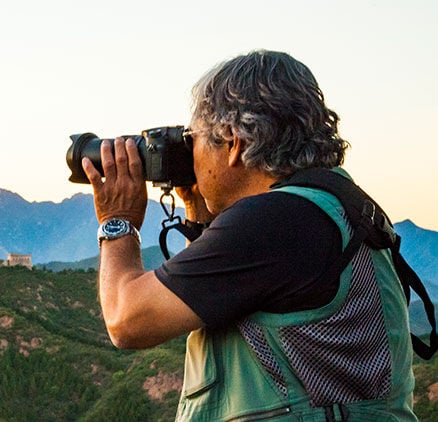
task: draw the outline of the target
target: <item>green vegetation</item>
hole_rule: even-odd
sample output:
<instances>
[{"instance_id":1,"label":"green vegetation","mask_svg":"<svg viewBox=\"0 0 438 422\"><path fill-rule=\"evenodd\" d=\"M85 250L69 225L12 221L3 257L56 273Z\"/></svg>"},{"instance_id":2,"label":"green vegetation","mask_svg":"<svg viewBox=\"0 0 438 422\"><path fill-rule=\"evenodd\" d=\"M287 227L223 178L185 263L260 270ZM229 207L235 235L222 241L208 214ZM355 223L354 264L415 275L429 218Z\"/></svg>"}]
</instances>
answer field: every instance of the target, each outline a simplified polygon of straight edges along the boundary
<instances>
[{"instance_id":1,"label":"green vegetation","mask_svg":"<svg viewBox=\"0 0 438 422\"><path fill-rule=\"evenodd\" d=\"M37 264L35 268L45 270L58 272L64 270L97 270L99 263L99 256L95 256L93 257L73 262L50 262L43 264ZM149 269L158 268L165 260L160 248L157 246L153 246L142 249L142 259L145 268ZM170 255L173 256L173 255L170 251Z\"/></svg>"},{"instance_id":2,"label":"green vegetation","mask_svg":"<svg viewBox=\"0 0 438 422\"><path fill-rule=\"evenodd\" d=\"M420 421L425 422L434 422L438 421L438 356L436 356L430 361L423 361L417 358L414 363L414 372L416 381L415 392L415 411Z\"/></svg>"},{"instance_id":3,"label":"green vegetation","mask_svg":"<svg viewBox=\"0 0 438 422\"><path fill-rule=\"evenodd\" d=\"M30 271L21 267L0 267L0 422L55 421L77 421L81 422L142 421L165 422L174 420L181 385L185 346L185 338L179 338L159 347L143 351L120 351L113 347L108 338L100 312L96 290L96 272L92 270L66 270L55 272L34 269ZM438 421L438 356L428 363L416 358L414 368L416 378L415 409L421 421Z\"/></svg>"},{"instance_id":4,"label":"green vegetation","mask_svg":"<svg viewBox=\"0 0 438 422\"><path fill-rule=\"evenodd\" d=\"M111 345L102 320L96 292L96 271L67 270L55 273L35 269L31 271L19 267L9 268L3 267L0 271L0 421L10 422L39 421L170 421L174 419L182 378L185 343L183 338L177 339L163 346L144 351L119 351Z\"/></svg>"}]
</instances>

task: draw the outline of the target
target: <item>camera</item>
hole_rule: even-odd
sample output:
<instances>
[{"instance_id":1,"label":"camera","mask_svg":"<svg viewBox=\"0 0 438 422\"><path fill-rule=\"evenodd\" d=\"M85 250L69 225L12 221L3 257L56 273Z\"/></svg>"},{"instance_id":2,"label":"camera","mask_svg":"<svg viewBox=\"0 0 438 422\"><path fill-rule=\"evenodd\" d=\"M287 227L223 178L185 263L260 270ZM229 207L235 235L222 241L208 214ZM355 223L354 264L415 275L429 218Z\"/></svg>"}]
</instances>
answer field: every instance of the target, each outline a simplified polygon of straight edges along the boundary
<instances>
[{"instance_id":1,"label":"camera","mask_svg":"<svg viewBox=\"0 0 438 422\"><path fill-rule=\"evenodd\" d=\"M135 141L142 163L144 180L153 182L153 186L160 187L164 190L169 190L174 187L185 186L192 186L196 180L193 168L193 158L191 137L182 126L168 126L143 130L141 135L124 136L125 139L131 138ZM100 151L102 140L92 133L83 133L70 136L72 143L66 154L66 161L73 174L69 177L70 182L86 184L90 183L82 168L82 157L88 157L99 172L103 175ZM110 143L114 154L114 139L107 139Z\"/></svg>"}]
</instances>

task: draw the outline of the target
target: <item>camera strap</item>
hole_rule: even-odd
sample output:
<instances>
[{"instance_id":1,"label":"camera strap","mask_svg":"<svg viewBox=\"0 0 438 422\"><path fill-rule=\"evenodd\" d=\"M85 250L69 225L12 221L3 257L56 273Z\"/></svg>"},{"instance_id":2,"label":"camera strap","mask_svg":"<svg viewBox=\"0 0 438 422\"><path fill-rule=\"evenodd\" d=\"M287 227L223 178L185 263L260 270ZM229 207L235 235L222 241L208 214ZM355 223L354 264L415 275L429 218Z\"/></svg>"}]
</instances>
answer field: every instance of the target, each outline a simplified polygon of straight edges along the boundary
<instances>
[{"instance_id":1,"label":"camera strap","mask_svg":"<svg viewBox=\"0 0 438 422\"><path fill-rule=\"evenodd\" d=\"M199 233L197 233L194 229L183 223L180 217L177 216L173 218L178 222L168 225L165 224L172 221L168 219L162 221L162 229L159 236L159 242L161 250L166 259L170 259L170 254L167 247L167 236L168 232L172 229L176 229L178 231L190 241L194 241L199 237Z\"/></svg>"},{"instance_id":2,"label":"camera strap","mask_svg":"<svg viewBox=\"0 0 438 422\"><path fill-rule=\"evenodd\" d=\"M169 192L167 191L160 196L160 205L168 218L162 221L162 229L159 236L159 242L162 253L166 259L170 259L170 254L167 245L167 236L169 231L173 229L177 230L179 232L191 242L197 239L201 235L202 231L207 225L204 225L192 222L188 220L182 221L181 217L175 215L175 197ZM170 212L169 210L164 202L164 197L170 197L171 201L170 206Z\"/></svg>"}]
</instances>

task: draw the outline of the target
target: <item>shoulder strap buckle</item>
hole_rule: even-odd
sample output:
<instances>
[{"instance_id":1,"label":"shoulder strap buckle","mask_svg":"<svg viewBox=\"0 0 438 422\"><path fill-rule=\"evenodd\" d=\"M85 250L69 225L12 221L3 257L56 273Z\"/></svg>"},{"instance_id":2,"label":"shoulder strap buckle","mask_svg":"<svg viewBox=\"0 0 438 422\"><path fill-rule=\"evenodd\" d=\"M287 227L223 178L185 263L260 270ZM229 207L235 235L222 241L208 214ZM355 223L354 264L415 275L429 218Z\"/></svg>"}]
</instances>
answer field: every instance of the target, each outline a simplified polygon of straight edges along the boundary
<instances>
[{"instance_id":1,"label":"shoulder strap buckle","mask_svg":"<svg viewBox=\"0 0 438 422\"><path fill-rule=\"evenodd\" d=\"M374 220L376 209L376 208L375 204L371 201L367 199L366 198L363 205L362 214L361 214L363 218L368 219L372 226L373 224L374 226Z\"/></svg>"}]
</instances>

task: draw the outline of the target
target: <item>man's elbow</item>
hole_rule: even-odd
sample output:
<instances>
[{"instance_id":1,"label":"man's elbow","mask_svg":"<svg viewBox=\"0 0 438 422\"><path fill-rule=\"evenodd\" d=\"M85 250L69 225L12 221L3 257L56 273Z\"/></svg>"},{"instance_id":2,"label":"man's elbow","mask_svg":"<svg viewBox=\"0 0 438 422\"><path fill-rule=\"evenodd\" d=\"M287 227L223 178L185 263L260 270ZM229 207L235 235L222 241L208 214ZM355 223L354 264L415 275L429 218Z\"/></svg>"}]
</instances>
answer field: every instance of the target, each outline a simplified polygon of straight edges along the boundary
<instances>
[{"instance_id":1,"label":"man's elbow","mask_svg":"<svg viewBox=\"0 0 438 422\"><path fill-rule=\"evenodd\" d=\"M112 344L119 349L144 349L151 348L160 344L166 340L159 338L151 332L144 331L140 332L133 330L131 325L126 323L120 322L122 323L107 323L107 330Z\"/></svg>"}]
</instances>

